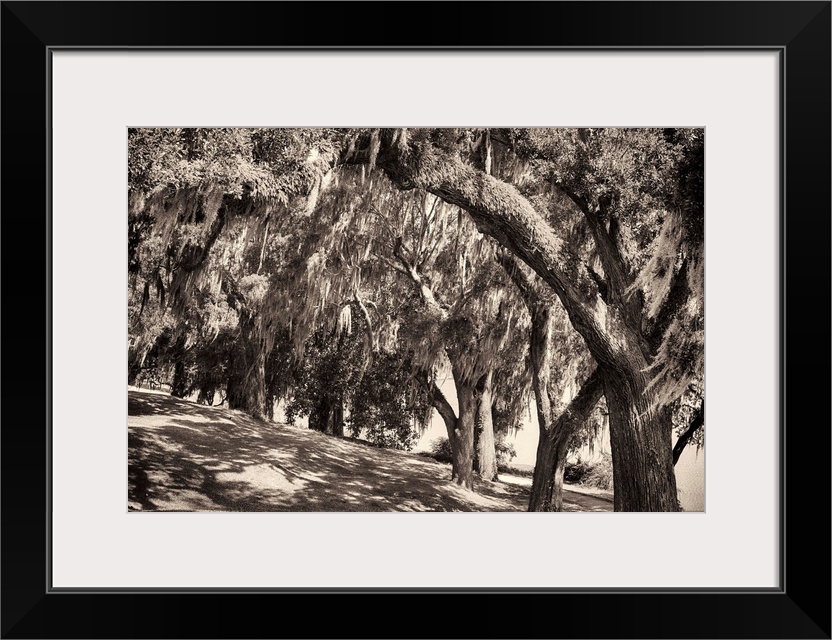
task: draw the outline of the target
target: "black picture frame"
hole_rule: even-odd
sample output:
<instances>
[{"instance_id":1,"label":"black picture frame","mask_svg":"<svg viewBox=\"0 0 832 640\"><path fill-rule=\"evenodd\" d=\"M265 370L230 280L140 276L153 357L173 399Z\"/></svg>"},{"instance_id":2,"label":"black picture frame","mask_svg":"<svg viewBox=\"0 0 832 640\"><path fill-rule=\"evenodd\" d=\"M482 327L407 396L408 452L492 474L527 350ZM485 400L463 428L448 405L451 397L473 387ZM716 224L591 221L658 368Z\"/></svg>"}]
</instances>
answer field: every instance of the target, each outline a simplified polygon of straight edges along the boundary
<instances>
[{"instance_id":1,"label":"black picture frame","mask_svg":"<svg viewBox=\"0 0 832 640\"><path fill-rule=\"evenodd\" d=\"M2 279L3 313L2 508L2 638L197 637L385 637L830 638L830 76L830 2L751 2L326 3L248 2L2 2ZM98 49L137 47L166 48L447 48L768 49L781 53L782 97L781 332L781 584L775 590L618 590L546 591L358 590L295 592L55 592L49 588L48 544L50 459L48 455L51 385L48 342L51 326L49 262L49 80L51 51L64 47ZM95 301L79 301L79 313L91 312ZM401 622L392 628L382 623L390 612ZM680 555L697 540L679 540ZM381 11L387 28L376 26ZM303 613L320 609L311 619Z\"/></svg>"}]
</instances>

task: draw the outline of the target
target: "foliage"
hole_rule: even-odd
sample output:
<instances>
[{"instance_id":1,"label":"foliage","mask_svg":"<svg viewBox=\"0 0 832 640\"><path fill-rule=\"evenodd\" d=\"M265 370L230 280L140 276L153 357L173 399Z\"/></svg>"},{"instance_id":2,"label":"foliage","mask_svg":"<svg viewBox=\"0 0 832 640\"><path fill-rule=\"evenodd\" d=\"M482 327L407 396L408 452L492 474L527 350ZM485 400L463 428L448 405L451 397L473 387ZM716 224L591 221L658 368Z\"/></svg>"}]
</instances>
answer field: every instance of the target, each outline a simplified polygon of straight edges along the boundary
<instances>
[{"instance_id":1,"label":"foliage","mask_svg":"<svg viewBox=\"0 0 832 640\"><path fill-rule=\"evenodd\" d=\"M423 427L428 408L423 392L411 385L411 364L408 355L397 352L379 352L366 359L364 336L366 327L362 319L351 320L356 311L349 311L350 319L340 334L318 332L306 345L303 359L296 365L291 386L291 398L286 406L286 418L291 423L301 416L315 416L323 404L329 406L339 403L348 413L344 421L354 437L360 436L381 447L410 450L415 444ZM309 427L320 428L312 420ZM347 308L358 306L354 303Z\"/></svg>"},{"instance_id":2,"label":"foliage","mask_svg":"<svg viewBox=\"0 0 832 640\"><path fill-rule=\"evenodd\" d=\"M681 436L687 432L696 415L701 409L704 398L704 392L701 378L697 378L690 385L686 393L681 396L674 405L672 417L673 430L677 436ZM688 446L693 446L697 452L704 446L704 423L689 436Z\"/></svg>"},{"instance_id":3,"label":"foliage","mask_svg":"<svg viewBox=\"0 0 832 640\"><path fill-rule=\"evenodd\" d=\"M313 416L323 406L330 407L337 402L345 403L348 395L362 375L361 341L357 334L352 332L339 335L319 331L307 342L303 358L295 368L292 389L292 396L285 409L286 419L292 425L298 417ZM323 425L314 424L314 419L310 424L311 428L321 429Z\"/></svg>"},{"instance_id":4,"label":"foliage","mask_svg":"<svg viewBox=\"0 0 832 640\"><path fill-rule=\"evenodd\" d=\"M607 490L613 489L613 473L611 456L607 453L603 453L598 461L592 462L587 462L577 458L573 460L567 461L564 470L564 482L571 484L580 484Z\"/></svg>"},{"instance_id":5,"label":"foliage","mask_svg":"<svg viewBox=\"0 0 832 640\"><path fill-rule=\"evenodd\" d=\"M704 316L704 132L699 129L308 129L169 128L128 130L129 380L152 374L171 383L177 394L198 393L200 401L211 402L217 390L254 415L269 415L275 398L288 398L287 417L329 415L378 445L410 448L428 413L411 380L451 371L457 383L473 386L486 372L493 372L493 419L497 434L518 429L532 394L528 337L533 317L498 261L503 254L521 257L534 272L532 289L551 313L553 378L546 391L558 411L594 365L590 350L601 368L638 361L630 381L650 383L637 394L672 418L671 428L680 434L702 403ZM603 403L569 445L572 450L592 441L607 424ZM530 253L545 257L545 269L530 259ZM690 442L701 447L703 429Z\"/></svg>"},{"instance_id":6,"label":"foliage","mask_svg":"<svg viewBox=\"0 0 832 640\"><path fill-rule=\"evenodd\" d=\"M599 461L592 464L587 472L582 479L581 483L588 486L609 490L613 489L613 475L612 460L610 454L604 453Z\"/></svg>"},{"instance_id":7,"label":"foliage","mask_svg":"<svg viewBox=\"0 0 832 640\"><path fill-rule=\"evenodd\" d=\"M507 464L498 464L498 471L503 474L507 474L522 477L526 477L530 478L533 477L533 469L527 468L521 468L513 465Z\"/></svg>"},{"instance_id":8,"label":"foliage","mask_svg":"<svg viewBox=\"0 0 832 640\"><path fill-rule=\"evenodd\" d=\"M564 482L572 484L580 483L587 474L589 470L589 464L578 458L573 461L567 461L564 468Z\"/></svg>"},{"instance_id":9,"label":"foliage","mask_svg":"<svg viewBox=\"0 0 832 640\"><path fill-rule=\"evenodd\" d=\"M532 172L567 195L588 220L597 220L599 227L592 233L611 238L624 272L624 296L643 307L644 324L658 333L653 361L650 367L651 382L649 386L657 406L669 406L682 395L695 377L702 374L704 365L704 278L703 255L704 227L704 131L700 129L604 129L514 129L507 134L515 151L528 162Z\"/></svg>"},{"instance_id":10,"label":"foliage","mask_svg":"<svg viewBox=\"0 0 832 640\"><path fill-rule=\"evenodd\" d=\"M513 444L506 441L505 432L497 432L495 446L498 465L508 465L517 455L516 450Z\"/></svg>"},{"instance_id":11,"label":"foliage","mask_svg":"<svg viewBox=\"0 0 832 640\"><path fill-rule=\"evenodd\" d=\"M422 392L418 389L410 390L410 364L408 359L393 353L382 353L375 356L353 393L351 411L349 419L350 429L354 436L362 435L377 446L407 450L411 450L416 443L422 430L424 418L429 408Z\"/></svg>"},{"instance_id":12,"label":"foliage","mask_svg":"<svg viewBox=\"0 0 832 640\"><path fill-rule=\"evenodd\" d=\"M435 439L431 442L429 452L430 450L431 457L440 462L451 463L453 459L451 446L448 437L440 437Z\"/></svg>"}]
</instances>

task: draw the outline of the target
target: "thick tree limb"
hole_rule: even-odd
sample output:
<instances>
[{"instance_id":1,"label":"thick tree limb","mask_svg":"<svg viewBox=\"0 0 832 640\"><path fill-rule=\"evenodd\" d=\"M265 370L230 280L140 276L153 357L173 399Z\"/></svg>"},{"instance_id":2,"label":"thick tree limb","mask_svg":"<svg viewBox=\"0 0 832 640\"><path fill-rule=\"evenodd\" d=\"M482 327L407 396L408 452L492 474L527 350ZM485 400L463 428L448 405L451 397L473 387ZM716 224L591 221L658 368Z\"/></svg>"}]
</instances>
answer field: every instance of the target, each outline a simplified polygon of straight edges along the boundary
<instances>
[{"instance_id":1,"label":"thick tree limb","mask_svg":"<svg viewBox=\"0 0 832 640\"><path fill-rule=\"evenodd\" d=\"M611 220L612 216L610 203L602 198L596 207L591 206L588 201L566 186L560 186L561 190L575 203L587 222L594 240L606 277L614 295L619 296L623 295L630 283L629 271L620 250L601 220L601 214Z\"/></svg>"},{"instance_id":2,"label":"thick tree limb","mask_svg":"<svg viewBox=\"0 0 832 640\"><path fill-rule=\"evenodd\" d=\"M571 423L574 428L570 429L569 436L588 419L589 415L598 403L604 391L602 374L596 366L566 408L560 415L553 426L554 429L563 429L566 423Z\"/></svg>"},{"instance_id":3,"label":"thick tree limb","mask_svg":"<svg viewBox=\"0 0 832 640\"><path fill-rule=\"evenodd\" d=\"M383 131L381 147L375 162L399 189L421 188L468 212L478 229L497 240L530 266L559 296L574 327L586 340L596 360L615 364L622 352L633 346L622 343L620 334L614 337L609 334L602 314L596 318L596 306L604 304L597 296L597 287L589 277L563 257L566 251L562 241L548 223L514 187L467 165L458 158L429 145L394 145L387 140L393 133ZM617 313L613 307L606 314Z\"/></svg>"},{"instance_id":4,"label":"thick tree limb","mask_svg":"<svg viewBox=\"0 0 832 640\"><path fill-rule=\"evenodd\" d=\"M613 370L632 373L644 370L650 356L640 319L625 302L604 303L599 294L597 285L568 252L568 247L546 220L516 188L468 165L460 158L428 140L414 141L413 136L402 136L395 130L383 129L372 134L367 133L356 142L355 150L341 159L345 163L375 163L399 190L421 188L466 211L480 232L492 237L535 271L559 297L574 328L584 338L592 355L598 363Z\"/></svg>"},{"instance_id":5,"label":"thick tree limb","mask_svg":"<svg viewBox=\"0 0 832 640\"><path fill-rule=\"evenodd\" d=\"M397 238L394 245L393 255L399 262L402 268L402 272L408 276L408 277L416 287L422 299L428 306L431 311L443 319L447 318L448 312L439 302L434 295L432 290L425 281L415 266L410 263L405 256L403 250L403 243L401 238Z\"/></svg>"},{"instance_id":6,"label":"thick tree limb","mask_svg":"<svg viewBox=\"0 0 832 640\"><path fill-rule=\"evenodd\" d=\"M415 377L427 392L429 401L441 416L446 425L450 437L452 438L457 421L457 417L453 408L447 400L435 381L428 379L428 375L424 372L416 372Z\"/></svg>"},{"instance_id":7,"label":"thick tree limb","mask_svg":"<svg viewBox=\"0 0 832 640\"><path fill-rule=\"evenodd\" d=\"M516 258L512 255L500 250L497 254L497 261L503 268L519 291L523 300L530 312L533 312L539 301L538 297L530 280L517 263Z\"/></svg>"},{"instance_id":8,"label":"thick tree limb","mask_svg":"<svg viewBox=\"0 0 832 640\"><path fill-rule=\"evenodd\" d=\"M609 292L609 288L607 282L591 267L587 265L587 271L592 278L597 284L600 296L605 303L610 303Z\"/></svg>"},{"instance_id":9,"label":"thick tree limb","mask_svg":"<svg viewBox=\"0 0 832 640\"><path fill-rule=\"evenodd\" d=\"M618 224L614 216L610 199L601 196L598 200L598 204L593 206L589 202L567 187L561 185L561 189L573 201L582 213L590 229L605 276L604 282L606 286L601 292L602 299L609 304L620 304L627 312L630 324L635 330L641 327L641 296L632 295L629 291L634 279L616 241ZM610 227L609 232L602 221L602 217L609 220Z\"/></svg>"}]
</instances>

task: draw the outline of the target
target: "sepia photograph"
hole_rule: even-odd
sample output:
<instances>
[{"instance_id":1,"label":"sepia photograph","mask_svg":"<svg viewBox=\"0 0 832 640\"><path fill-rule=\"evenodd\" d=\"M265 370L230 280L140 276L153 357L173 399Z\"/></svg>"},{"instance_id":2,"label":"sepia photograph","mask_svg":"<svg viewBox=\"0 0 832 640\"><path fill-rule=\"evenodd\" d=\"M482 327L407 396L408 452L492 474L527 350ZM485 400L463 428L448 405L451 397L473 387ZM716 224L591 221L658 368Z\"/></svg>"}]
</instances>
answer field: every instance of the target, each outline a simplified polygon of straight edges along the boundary
<instances>
[{"instance_id":1,"label":"sepia photograph","mask_svg":"<svg viewBox=\"0 0 832 640\"><path fill-rule=\"evenodd\" d=\"M704 390L704 128L179 128L128 128L128 323L127 510L133 512L705 512Z\"/></svg>"}]
</instances>

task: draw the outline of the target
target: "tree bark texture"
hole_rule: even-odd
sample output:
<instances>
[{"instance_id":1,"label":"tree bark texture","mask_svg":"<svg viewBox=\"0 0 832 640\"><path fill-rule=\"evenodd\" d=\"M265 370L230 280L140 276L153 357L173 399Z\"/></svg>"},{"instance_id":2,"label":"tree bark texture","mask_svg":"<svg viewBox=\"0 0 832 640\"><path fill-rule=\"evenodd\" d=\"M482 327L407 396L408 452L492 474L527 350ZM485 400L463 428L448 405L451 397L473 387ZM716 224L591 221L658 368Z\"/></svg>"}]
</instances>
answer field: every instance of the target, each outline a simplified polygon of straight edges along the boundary
<instances>
[{"instance_id":1,"label":"tree bark texture","mask_svg":"<svg viewBox=\"0 0 832 640\"><path fill-rule=\"evenodd\" d=\"M679 507L673 461L670 422L670 411L667 407L657 410L651 407L644 377L640 372L634 375L631 371L614 372L604 371L604 389L609 414L611 451L613 464L614 498L614 511L678 511Z\"/></svg>"},{"instance_id":2,"label":"tree bark texture","mask_svg":"<svg viewBox=\"0 0 832 640\"><path fill-rule=\"evenodd\" d=\"M563 412L555 418L550 418L544 423L538 407L538 418L541 425L537 456L530 499L529 511L563 511L563 477L570 438L586 421L603 394L603 386L600 372L596 368Z\"/></svg>"},{"instance_id":3,"label":"tree bark texture","mask_svg":"<svg viewBox=\"0 0 832 640\"><path fill-rule=\"evenodd\" d=\"M559 433L552 429L545 431L541 429L531 490L528 511L533 512L560 512L563 508L563 480L568 446L568 438L558 438Z\"/></svg>"},{"instance_id":4,"label":"tree bark texture","mask_svg":"<svg viewBox=\"0 0 832 640\"><path fill-rule=\"evenodd\" d=\"M473 470L474 434L477 406L476 389L472 386L459 383L455 377L459 411L459 417L434 381L428 381L426 374L422 373L416 377L428 391L428 397L431 404L441 416L445 425L451 449L452 463L452 480L459 484L473 490Z\"/></svg>"},{"instance_id":5,"label":"tree bark texture","mask_svg":"<svg viewBox=\"0 0 832 640\"><path fill-rule=\"evenodd\" d=\"M553 321L551 305L536 294L534 287L516 263L514 258L503 255L498 260L518 288L531 316L530 349L533 383L539 427L539 438L528 511L563 511L563 477L570 438L586 421L603 394L603 388L600 372L595 369L566 408L560 414L555 410L558 405L558 386L553 363Z\"/></svg>"},{"instance_id":6,"label":"tree bark texture","mask_svg":"<svg viewBox=\"0 0 832 640\"><path fill-rule=\"evenodd\" d=\"M452 478L457 484L473 490L473 470L474 436L475 420L477 407L476 390L474 386L456 382L457 395L459 407L459 414L454 431L454 435L452 441Z\"/></svg>"},{"instance_id":7,"label":"tree bark texture","mask_svg":"<svg viewBox=\"0 0 832 640\"><path fill-rule=\"evenodd\" d=\"M498 475L495 438L492 413L493 389L493 373L489 371L481 380L477 388L476 400L477 404L476 417L476 435L478 468L480 479L491 482L497 480Z\"/></svg>"},{"instance_id":8,"label":"tree bark texture","mask_svg":"<svg viewBox=\"0 0 832 640\"><path fill-rule=\"evenodd\" d=\"M563 511L563 477L570 438L584 425L603 393L600 371L595 369L566 408L558 414L558 385L552 361L553 324L550 307L539 302L532 307L532 326L530 342L530 353L532 365L533 383L539 427L539 440L528 511Z\"/></svg>"}]
</instances>

